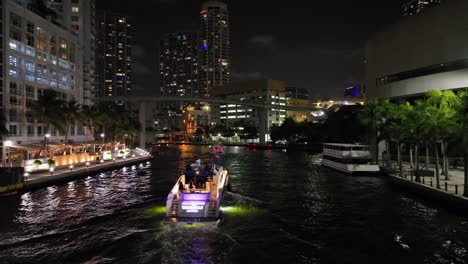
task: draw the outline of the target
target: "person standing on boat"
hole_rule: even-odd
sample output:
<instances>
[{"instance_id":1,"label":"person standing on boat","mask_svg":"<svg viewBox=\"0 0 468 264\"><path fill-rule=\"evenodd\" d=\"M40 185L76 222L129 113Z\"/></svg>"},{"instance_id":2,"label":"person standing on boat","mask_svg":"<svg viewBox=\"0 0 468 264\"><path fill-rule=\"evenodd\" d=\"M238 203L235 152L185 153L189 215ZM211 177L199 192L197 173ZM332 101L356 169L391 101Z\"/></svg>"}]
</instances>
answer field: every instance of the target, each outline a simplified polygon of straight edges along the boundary
<instances>
[{"instance_id":1,"label":"person standing on boat","mask_svg":"<svg viewBox=\"0 0 468 264\"><path fill-rule=\"evenodd\" d=\"M189 184L189 189L193 189L194 188L192 179Z\"/></svg>"},{"instance_id":2,"label":"person standing on boat","mask_svg":"<svg viewBox=\"0 0 468 264\"><path fill-rule=\"evenodd\" d=\"M184 186L182 181L183 180L179 181L179 190L180 192L184 191Z\"/></svg>"}]
</instances>

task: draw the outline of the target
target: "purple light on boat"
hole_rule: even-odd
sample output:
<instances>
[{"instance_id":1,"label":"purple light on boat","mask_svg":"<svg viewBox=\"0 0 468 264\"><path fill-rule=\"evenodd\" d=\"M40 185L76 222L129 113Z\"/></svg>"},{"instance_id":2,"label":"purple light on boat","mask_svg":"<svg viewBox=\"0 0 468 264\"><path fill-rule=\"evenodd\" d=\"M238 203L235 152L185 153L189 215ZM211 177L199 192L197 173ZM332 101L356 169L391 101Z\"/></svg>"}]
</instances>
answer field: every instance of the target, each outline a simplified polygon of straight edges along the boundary
<instances>
[{"instance_id":1,"label":"purple light on boat","mask_svg":"<svg viewBox=\"0 0 468 264\"><path fill-rule=\"evenodd\" d=\"M206 202L196 201L186 201L182 202L182 208L183 210L187 210L187 212L191 212L193 211L198 212L198 210L203 210L205 203Z\"/></svg>"},{"instance_id":2,"label":"purple light on boat","mask_svg":"<svg viewBox=\"0 0 468 264\"><path fill-rule=\"evenodd\" d=\"M205 194L203 193L182 193L182 201L208 201L210 197L210 193Z\"/></svg>"}]
</instances>

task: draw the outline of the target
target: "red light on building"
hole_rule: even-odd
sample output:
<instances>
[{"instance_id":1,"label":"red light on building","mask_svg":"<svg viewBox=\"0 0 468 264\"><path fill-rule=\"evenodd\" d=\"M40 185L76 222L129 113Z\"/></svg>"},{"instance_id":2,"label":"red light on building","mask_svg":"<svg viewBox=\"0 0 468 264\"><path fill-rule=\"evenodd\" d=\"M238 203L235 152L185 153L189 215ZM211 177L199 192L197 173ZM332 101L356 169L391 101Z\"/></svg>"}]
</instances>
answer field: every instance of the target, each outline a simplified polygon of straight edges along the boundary
<instances>
[{"instance_id":1,"label":"red light on building","mask_svg":"<svg viewBox=\"0 0 468 264\"><path fill-rule=\"evenodd\" d=\"M205 14L209 11L206 10L203 10L199 13L201 14Z\"/></svg>"}]
</instances>

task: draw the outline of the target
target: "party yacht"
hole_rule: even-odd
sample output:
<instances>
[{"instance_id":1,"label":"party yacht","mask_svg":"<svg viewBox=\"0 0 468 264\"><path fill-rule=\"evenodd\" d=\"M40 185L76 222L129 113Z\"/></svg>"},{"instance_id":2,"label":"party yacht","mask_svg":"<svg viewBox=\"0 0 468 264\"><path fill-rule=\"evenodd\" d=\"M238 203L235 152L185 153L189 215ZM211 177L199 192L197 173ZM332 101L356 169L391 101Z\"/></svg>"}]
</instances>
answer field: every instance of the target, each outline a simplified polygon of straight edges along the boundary
<instances>
[{"instance_id":1,"label":"party yacht","mask_svg":"<svg viewBox=\"0 0 468 264\"><path fill-rule=\"evenodd\" d=\"M195 163L187 166L168 195L166 205L166 216L163 221L167 223L174 222L190 223L199 222L219 222L221 213L220 210L220 204L225 191L228 187L229 182L228 171L220 165L214 164L202 164L198 158Z\"/></svg>"}]
</instances>

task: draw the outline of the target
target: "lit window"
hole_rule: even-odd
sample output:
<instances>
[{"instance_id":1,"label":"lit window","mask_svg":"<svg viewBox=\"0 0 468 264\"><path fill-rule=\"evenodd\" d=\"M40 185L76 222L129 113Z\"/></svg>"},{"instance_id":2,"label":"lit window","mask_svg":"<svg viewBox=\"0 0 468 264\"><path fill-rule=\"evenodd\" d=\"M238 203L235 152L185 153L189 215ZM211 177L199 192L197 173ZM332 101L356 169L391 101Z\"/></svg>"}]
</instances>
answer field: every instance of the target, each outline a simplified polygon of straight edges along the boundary
<instances>
[{"instance_id":1,"label":"lit window","mask_svg":"<svg viewBox=\"0 0 468 264\"><path fill-rule=\"evenodd\" d=\"M35 82L35 76L31 74L26 74L26 80L31 82Z\"/></svg>"},{"instance_id":2,"label":"lit window","mask_svg":"<svg viewBox=\"0 0 468 264\"><path fill-rule=\"evenodd\" d=\"M56 65L57 63L57 58L54 56L50 56L50 60L52 63L52 64Z\"/></svg>"},{"instance_id":3,"label":"lit window","mask_svg":"<svg viewBox=\"0 0 468 264\"><path fill-rule=\"evenodd\" d=\"M69 64L68 62L61 59L59 59L59 66L67 69L69 68Z\"/></svg>"},{"instance_id":4,"label":"lit window","mask_svg":"<svg viewBox=\"0 0 468 264\"><path fill-rule=\"evenodd\" d=\"M10 41L9 44L10 49L16 50L20 49L18 47L18 44L16 42Z\"/></svg>"},{"instance_id":5,"label":"lit window","mask_svg":"<svg viewBox=\"0 0 468 264\"><path fill-rule=\"evenodd\" d=\"M10 55L9 58L9 64L11 67L18 68L19 62L19 58L16 56Z\"/></svg>"},{"instance_id":6,"label":"lit window","mask_svg":"<svg viewBox=\"0 0 468 264\"><path fill-rule=\"evenodd\" d=\"M35 56L35 49L31 47L26 47L25 50L26 55L33 56Z\"/></svg>"},{"instance_id":7,"label":"lit window","mask_svg":"<svg viewBox=\"0 0 468 264\"><path fill-rule=\"evenodd\" d=\"M9 75L16 78L18 77L18 73L17 70L13 69L10 69L9 71Z\"/></svg>"},{"instance_id":8,"label":"lit window","mask_svg":"<svg viewBox=\"0 0 468 264\"><path fill-rule=\"evenodd\" d=\"M72 12L77 13L79 12L79 7L72 7Z\"/></svg>"},{"instance_id":9,"label":"lit window","mask_svg":"<svg viewBox=\"0 0 468 264\"><path fill-rule=\"evenodd\" d=\"M27 60L24 62L26 71L34 73L35 71L35 63L31 61Z\"/></svg>"}]
</instances>

